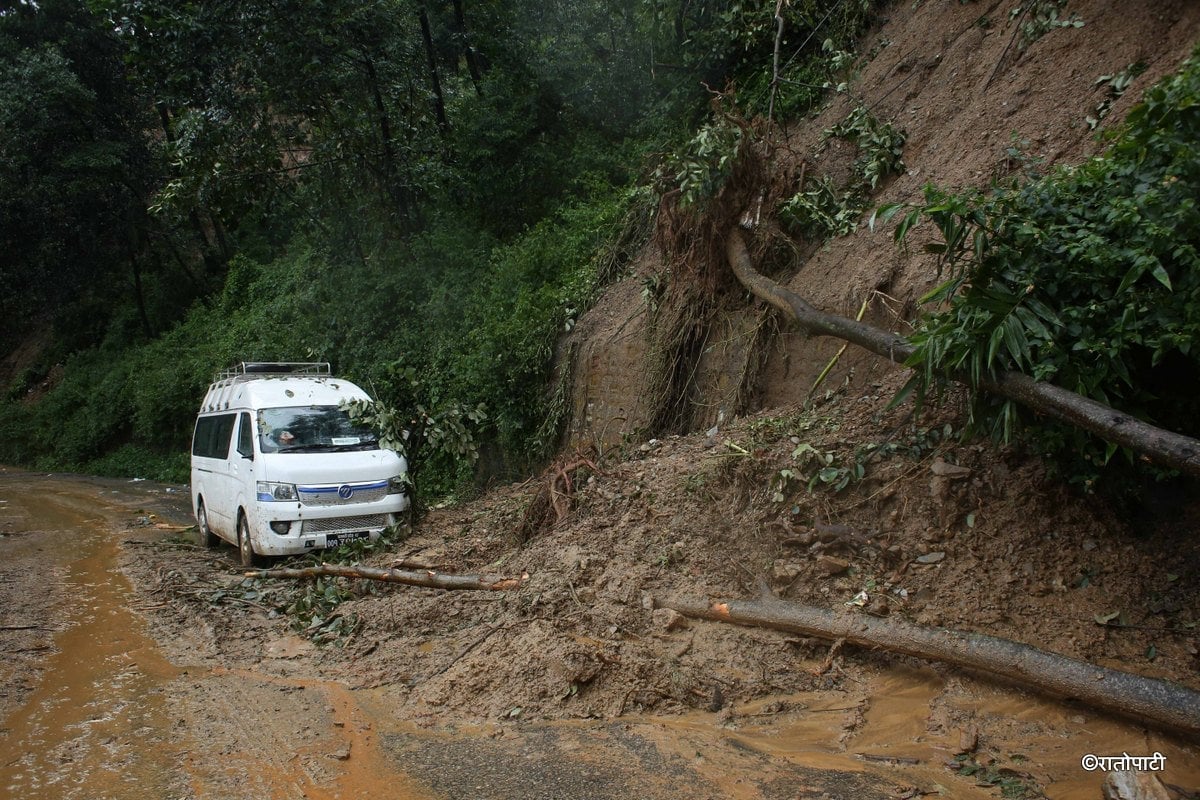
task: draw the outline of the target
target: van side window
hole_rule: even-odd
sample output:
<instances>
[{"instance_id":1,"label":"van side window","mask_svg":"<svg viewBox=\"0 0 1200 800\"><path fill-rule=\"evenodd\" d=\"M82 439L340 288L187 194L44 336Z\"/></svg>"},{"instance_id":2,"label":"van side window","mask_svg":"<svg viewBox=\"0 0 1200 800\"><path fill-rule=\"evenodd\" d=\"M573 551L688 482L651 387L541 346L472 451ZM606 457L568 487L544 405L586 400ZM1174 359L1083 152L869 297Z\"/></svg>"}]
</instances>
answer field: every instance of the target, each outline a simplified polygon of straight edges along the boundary
<instances>
[{"instance_id":1,"label":"van side window","mask_svg":"<svg viewBox=\"0 0 1200 800\"><path fill-rule=\"evenodd\" d=\"M228 456L236 414L223 414L213 416L202 417L197 420L193 441L192 454L199 457L224 459Z\"/></svg>"},{"instance_id":2,"label":"van side window","mask_svg":"<svg viewBox=\"0 0 1200 800\"><path fill-rule=\"evenodd\" d=\"M243 412L240 415L239 432L237 449L240 455L247 458L253 458L253 437L250 414Z\"/></svg>"}]
</instances>

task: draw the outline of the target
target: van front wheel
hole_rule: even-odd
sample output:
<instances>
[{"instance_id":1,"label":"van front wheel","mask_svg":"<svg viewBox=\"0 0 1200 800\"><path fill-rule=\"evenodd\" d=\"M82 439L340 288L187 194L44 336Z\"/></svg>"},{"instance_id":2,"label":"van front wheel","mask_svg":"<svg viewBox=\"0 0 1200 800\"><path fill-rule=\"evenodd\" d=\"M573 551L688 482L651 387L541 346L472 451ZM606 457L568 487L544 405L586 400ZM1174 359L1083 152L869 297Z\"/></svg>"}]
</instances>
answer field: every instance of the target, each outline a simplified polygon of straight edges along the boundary
<instances>
[{"instance_id":1,"label":"van front wheel","mask_svg":"<svg viewBox=\"0 0 1200 800\"><path fill-rule=\"evenodd\" d=\"M206 509L203 500L199 500L197 507L196 515L199 544L208 548L216 548L220 542L220 538L213 533L208 523Z\"/></svg>"},{"instance_id":2,"label":"van front wheel","mask_svg":"<svg viewBox=\"0 0 1200 800\"><path fill-rule=\"evenodd\" d=\"M246 514L240 514L238 520L237 533L240 562L243 567L260 567L265 566L265 559L254 552L253 546L250 537L250 533Z\"/></svg>"}]
</instances>

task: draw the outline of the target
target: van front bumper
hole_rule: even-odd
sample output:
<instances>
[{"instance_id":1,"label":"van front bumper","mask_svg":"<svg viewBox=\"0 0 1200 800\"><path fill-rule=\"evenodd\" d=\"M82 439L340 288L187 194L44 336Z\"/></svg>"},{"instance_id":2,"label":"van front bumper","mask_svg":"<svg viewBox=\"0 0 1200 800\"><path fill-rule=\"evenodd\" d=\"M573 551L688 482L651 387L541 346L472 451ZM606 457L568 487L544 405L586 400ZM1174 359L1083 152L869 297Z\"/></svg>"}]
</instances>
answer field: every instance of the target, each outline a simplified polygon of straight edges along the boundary
<instances>
[{"instance_id":1,"label":"van front bumper","mask_svg":"<svg viewBox=\"0 0 1200 800\"><path fill-rule=\"evenodd\" d=\"M260 519L253 532L253 542L256 553L266 556L279 556L299 554L335 547L357 538L377 539L384 529L399 522L401 515L410 505L406 495L389 495L381 500L340 506L314 507L295 502L263 503L259 509Z\"/></svg>"}]
</instances>

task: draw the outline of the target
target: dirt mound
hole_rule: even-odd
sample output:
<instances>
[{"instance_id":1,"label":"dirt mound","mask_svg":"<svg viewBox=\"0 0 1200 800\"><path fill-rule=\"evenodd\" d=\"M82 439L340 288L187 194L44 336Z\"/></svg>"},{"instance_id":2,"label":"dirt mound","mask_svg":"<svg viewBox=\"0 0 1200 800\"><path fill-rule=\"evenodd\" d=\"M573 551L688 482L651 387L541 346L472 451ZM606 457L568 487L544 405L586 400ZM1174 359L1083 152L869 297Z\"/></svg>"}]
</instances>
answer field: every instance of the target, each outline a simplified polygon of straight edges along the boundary
<instances>
[{"instance_id":1,"label":"dirt mound","mask_svg":"<svg viewBox=\"0 0 1200 800\"><path fill-rule=\"evenodd\" d=\"M1137 530L1118 524L1097 499L1073 496L1047 479L1038 461L953 439L952 407L915 423L884 409L890 386L865 402L838 393L812 411L753 416L712 434L655 440L611 454L575 493L570 517L519 548L513 538L523 508L535 494L536 484L520 484L459 509L435 512L406 546L402 557L455 570L531 574L521 591L497 596L409 590L356 600L340 607L362 621L345 675L360 682L411 683L406 701L416 718L611 717L636 709L712 709L773 694L809 691L840 679L796 669L797 660L824 657L823 644L763 632L703 630L652 602L670 596L739 597L757 594L764 583L779 596L823 606L859 605L868 613L1008 637L1098 663L1166 677L1198 687L1195 622L1200 619L1200 546L1183 525Z\"/></svg>"},{"instance_id":2,"label":"dirt mound","mask_svg":"<svg viewBox=\"0 0 1200 800\"><path fill-rule=\"evenodd\" d=\"M912 749L931 746L959 753L950 766L990 763L1015 770L1006 755L1036 746L1063 754L1021 768L1029 786L1087 778L1078 771L1079 753L1129 750L1132 741L1169 755L1176 783L1200 782L1186 765L1200 763L1192 746L1049 699L1038 700L940 666L782 633L686 620L653 605L656 598L751 598L763 591L814 605L1001 636L1115 668L1173 680L1200 690L1200 544L1189 519L1146 519L1135 525L1119 524L1098 499L1074 496L1047 479L1038 460L953 437L959 410L952 399L916 420L885 406L895 387L885 380L871 397L832 392L814 407L754 415L708 433L646 441L590 457L597 470L578 469L567 517L520 542L519 527L546 482L533 480L494 491L474 503L432 512L404 544L370 563L530 577L516 592L446 592L357 581L345 584L346 600L309 633L326 642L318 649L295 632L279 609L314 590L312 583L244 581L229 547L207 558L186 547L142 548L125 564L139 590L156 599L151 617L161 640L181 642L188 662L242 665L283 676L312 674L385 694L393 717L436 728L578 720L645 720L648 715L705 715L705 730L760 731L769 739L794 726L818 726L825 749L918 764ZM343 621L340 635L323 635L335 619ZM907 701L889 712L890 692Z\"/></svg>"}]
</instances>

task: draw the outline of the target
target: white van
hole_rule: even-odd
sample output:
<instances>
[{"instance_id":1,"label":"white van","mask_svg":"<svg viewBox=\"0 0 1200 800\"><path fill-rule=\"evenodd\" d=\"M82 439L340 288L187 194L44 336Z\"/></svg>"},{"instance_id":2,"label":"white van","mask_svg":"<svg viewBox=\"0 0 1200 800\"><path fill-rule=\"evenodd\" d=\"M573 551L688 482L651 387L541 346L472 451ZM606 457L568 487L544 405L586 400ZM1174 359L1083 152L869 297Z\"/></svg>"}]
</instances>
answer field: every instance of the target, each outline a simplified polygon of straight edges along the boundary
<instances>
[{"instance_id":1,"label":"white van","mask_svg":"<svg viewBox=\"0 0 1200 800\"><path fill-rule=\"evenodd\" d=\"M197 419L192 443L191 486L193 506L202 543L213 548L223 539L237 546L243 566L259 565L265 557L304 553L337 546L356 539L375 538L409 508L405 459L394 451L381 449L373 432L353 425L342 403L370 397L354 383L332 376L328 363L294 362L244 362L220 375L209 389Z\"/></svg>"}]
</instances>

